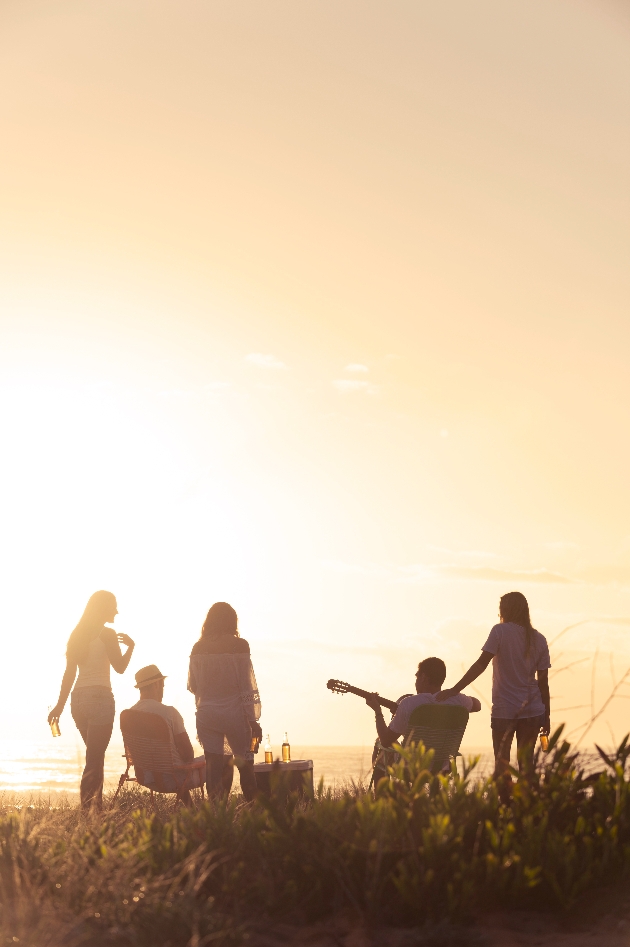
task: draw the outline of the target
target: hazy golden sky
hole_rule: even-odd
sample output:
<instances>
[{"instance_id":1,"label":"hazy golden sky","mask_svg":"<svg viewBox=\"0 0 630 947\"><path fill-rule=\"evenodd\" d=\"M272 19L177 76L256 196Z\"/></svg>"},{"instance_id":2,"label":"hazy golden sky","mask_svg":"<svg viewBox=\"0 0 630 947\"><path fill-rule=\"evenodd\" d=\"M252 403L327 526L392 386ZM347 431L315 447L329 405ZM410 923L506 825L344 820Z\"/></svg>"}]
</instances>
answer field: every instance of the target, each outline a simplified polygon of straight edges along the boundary
<instances>
[{"instance_id":1,"label":"hazy golden sky","mask_svg":"<svg viewBox=\"0 0 630 947\"><path fill-rule=\"evenodd\" d=\"M276 744L287 727L295 743L362 743L373 736L372 714L358 699L330 696L323 685L331 675L395 697L411 688L416 661L432 653L447 659L450 684L476 655L495 619L499 594L517 587L529 597L535 625L550 638L570 623L594 619L565 636L556 667L601 648L596 694L606 695L612 652L618 674L630 664L629 313L628 257L630 68L628 7L615 0L452 1L257 0L5 2L0 6L0 314L1 557L7 678L0 707L20 709L15 732L45 737L46 705L55 703L66 639L92 590L108 587L119 597L119 626L139 642L131 670L155 661L169 677L167 695L192 723L192 700L185 692L186 658L210 603L225 599L235 606L252 649L263 699L263 728ZM561 711L590 699L590 671L566 671L554 685L558 715L578 723L586 711ZM620 699L594 736L626 733L626 703ZM490 743L486 709L470 726L469 743ZM119 710L135 697L130 673L115 684Z\"/></svg>"}]
</instances>

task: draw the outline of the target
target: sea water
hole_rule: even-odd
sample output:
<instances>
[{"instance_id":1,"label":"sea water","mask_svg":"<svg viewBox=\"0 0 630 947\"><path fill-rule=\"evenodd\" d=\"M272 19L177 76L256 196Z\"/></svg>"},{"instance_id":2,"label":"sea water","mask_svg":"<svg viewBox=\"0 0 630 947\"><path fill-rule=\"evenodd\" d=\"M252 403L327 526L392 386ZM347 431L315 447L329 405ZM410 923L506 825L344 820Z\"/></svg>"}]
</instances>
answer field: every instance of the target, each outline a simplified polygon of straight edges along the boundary
<instances>
[{"instance_id":1,"label":"sea water","mask_svg":"<svg viewBox=\"0 0 630 947\"><path fill-rule=\"evenodd\" d=\"M0 792L40 796L64 794L77 794L85 760L84 746L79 739L74 743L66 739L62 742L51 738L46 744L20 741L0 741ZM370 782L372 746L303 746L294 744L291 748L292 760L313 760L315 786L322 777L326 787L337 788ZM115 790L120 776L126 769L122 743L111 742L105 760L105 790ZM492 766L492 754L488 748L463 748L464 756L481 754L479 771L485 775ZM256 762L263 762L263 754L258 753ZM238 787L238 777L235 773L234 787ZM200 747L195 747L196 756L202 752Z\"/></svg>"}]
</instances>

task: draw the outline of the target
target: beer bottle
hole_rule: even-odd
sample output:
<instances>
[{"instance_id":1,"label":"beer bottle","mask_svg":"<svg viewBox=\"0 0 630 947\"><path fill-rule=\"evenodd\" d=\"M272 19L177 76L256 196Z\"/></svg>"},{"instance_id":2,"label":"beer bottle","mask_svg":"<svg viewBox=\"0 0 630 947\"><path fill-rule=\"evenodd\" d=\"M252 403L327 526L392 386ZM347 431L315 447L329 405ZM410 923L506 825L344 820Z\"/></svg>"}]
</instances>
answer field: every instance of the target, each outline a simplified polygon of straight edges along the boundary
<instances>
[{"instance_id":1,"label":"beer bottle","mask_svg":"<svg viewBox=\"0 0 630 947\"><path fill-rule=\"evenodd\" d=\"M57 719L53 719L50 724L52 735L54 737L59 737L61 734L59 723Z\"/></svg>"},{"instance_id":2,"label":"beer bottle","mask_svg":"<svg viewBox=\"0 0 630 947\"><path fill-rule=\"evenodd\" d=\"M541 747L544 753L547 753L549 748L549 742L548 735L541 731L540 736L540 741Z\"/></svg>"},{"instance_id":3,"label":"beer bottle","mask_svg":"<svg viewBox=\"0 0 630 947\"><path fill-rule=\"evenodd\" d=\"M265 763L273 763L273 755L272 748L269 735L267 735L266 742L264 749L265 753Z\"/></svg>"},{"instance_id":4,"label":"beer bottle","mask_svg":"<svg viewBox=\"0 0 630 947\"><path fill-rule=\"evenodd\" d=\"M290 745L288 739L288 734L289 733L285 732L284 737L284 741L282 745L282 761L286 763L286 762L290 762L291 758L290 751Z\"/></svg>"}]
</instances>

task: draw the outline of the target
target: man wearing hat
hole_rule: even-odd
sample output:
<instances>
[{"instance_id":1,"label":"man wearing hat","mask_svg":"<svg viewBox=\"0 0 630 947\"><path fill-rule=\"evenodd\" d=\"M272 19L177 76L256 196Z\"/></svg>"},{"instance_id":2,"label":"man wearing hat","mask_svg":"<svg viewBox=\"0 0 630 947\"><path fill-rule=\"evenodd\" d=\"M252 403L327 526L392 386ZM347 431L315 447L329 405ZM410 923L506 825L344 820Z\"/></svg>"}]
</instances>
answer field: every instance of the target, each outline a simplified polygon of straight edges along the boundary
<instances>
[{"instance_id":1,"label":"man wearing hat","mask_svg":"<svg viewBox=\"0 0 630 947\"><path fill-rule=\"evenodd\" d=\"M181 715L175 707L163 704L164 684L165 677L156 665L149 665L139 670L135 676L136 682L135 686L140 692L140 699L130 710L160 715L165 719L168 725L176 751L182 763L192 763L194 759L194 751ZM179 793L180 798L187 804L191 803L188 789Z\"/></svg>"}]
</instances>

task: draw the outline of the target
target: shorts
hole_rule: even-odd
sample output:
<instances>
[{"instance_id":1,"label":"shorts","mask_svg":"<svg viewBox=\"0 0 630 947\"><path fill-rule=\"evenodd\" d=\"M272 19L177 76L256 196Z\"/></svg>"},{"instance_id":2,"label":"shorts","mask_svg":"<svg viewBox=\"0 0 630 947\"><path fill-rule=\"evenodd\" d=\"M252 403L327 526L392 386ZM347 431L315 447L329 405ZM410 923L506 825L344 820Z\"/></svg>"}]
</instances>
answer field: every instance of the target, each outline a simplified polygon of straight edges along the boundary
<instances>
[{"instance_id":1,"label":"shorts","mask_svg":"<svg viewBox=\"0 0 630 947\"><path fill-rule=\"evenodd\" d=\"M115 705L113 693L107 688L103 686L86 686L73 689L71 696L71 713L74 721L80 731L85 731L90 726L113 726L115 715Z\"/></svg>"},{"instance_id":2,"label":"shorts","mask_svg":"<svg viewBox=\"0 0 630 947\"><path fill-rule=\"evenodd\" d=\"M197 710L196 718L198 739L205 752L220 755L225 755L224 750L225 740L229 743L232 753L236 758L253 761L254 755L251 749L251 727L249 721L242 712L230 713L223 713L210 706L201 706Z\"/></svg>"},{"instance_id":3,"label":"shorts","mask_svg":"<svg viewBox=\"0 0 630 947\"><path fill-rule=\"evenodd\" d=\"M536 733L545 725L545 713L531 717L517 718L501 718L491 717L491 728L493 731L512 732L512 736L520 730L525 729L536 728Z\"/></svg>"}]
</instances>

